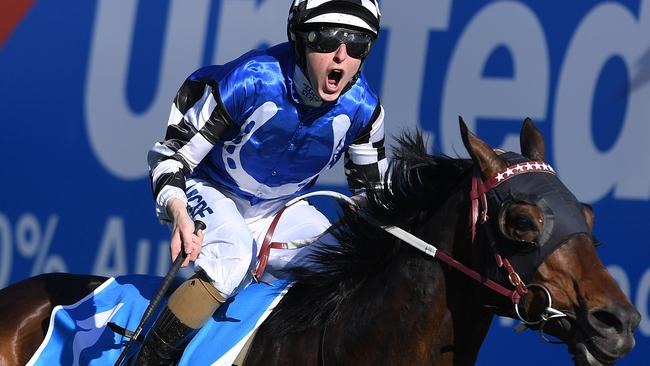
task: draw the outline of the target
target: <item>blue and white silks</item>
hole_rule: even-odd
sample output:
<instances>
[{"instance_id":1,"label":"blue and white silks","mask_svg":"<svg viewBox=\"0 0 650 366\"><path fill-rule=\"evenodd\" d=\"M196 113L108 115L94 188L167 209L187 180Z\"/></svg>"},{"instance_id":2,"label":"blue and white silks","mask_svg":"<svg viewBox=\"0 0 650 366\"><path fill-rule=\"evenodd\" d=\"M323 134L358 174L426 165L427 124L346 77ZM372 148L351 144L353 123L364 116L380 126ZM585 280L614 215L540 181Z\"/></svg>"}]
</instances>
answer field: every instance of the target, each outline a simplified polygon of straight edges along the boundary
<instances>
[{"instance_id":1,"label":"blue and white silks","mask_svg":"<svg viewBox=\"0 0 650 366\"><path fill-rule=\"evenodd\" d=\"M313 185L319 175L333 166L368 125L374 122L373 117L379 103L378 97L372 92L363 75L343 94L335 101L307 107L297 92L310 95L315 93L311 88L295 63L295 56L291 45L285 43L263 50L252 51L229 63L204 67L194 72L188 79L217 88L221 103L234 124L216 143L194 171L195 177L215 182L254 204L261 200L292 197L300 195Z\"/></svg>"},{"instance_id":2,"label":"blue and white silks","mask_svg":"<svg viewBox=\"0 0 650 366\"><path fill-rule=\"evenodd\" d=\"M46 338L27 365L34 366L69 365L73 366L84 365L98 366L113 365L122 351L128 339L114 332L106 326L109 321L132 330L136 329L143 313L160 285L162 277L136 275L111 278L93 292L75 304L54 308ZM266 318L291 286L291 281L274 281L272 286L261 284L252 284L220 307L214 315L189 344L178 365L201 365L230 366L245 343L254 331ZM145 333L153 322L154 315L145 328ZM135 353L140 347L132 347L129 353Z\"/></svg>"}]
</instances>

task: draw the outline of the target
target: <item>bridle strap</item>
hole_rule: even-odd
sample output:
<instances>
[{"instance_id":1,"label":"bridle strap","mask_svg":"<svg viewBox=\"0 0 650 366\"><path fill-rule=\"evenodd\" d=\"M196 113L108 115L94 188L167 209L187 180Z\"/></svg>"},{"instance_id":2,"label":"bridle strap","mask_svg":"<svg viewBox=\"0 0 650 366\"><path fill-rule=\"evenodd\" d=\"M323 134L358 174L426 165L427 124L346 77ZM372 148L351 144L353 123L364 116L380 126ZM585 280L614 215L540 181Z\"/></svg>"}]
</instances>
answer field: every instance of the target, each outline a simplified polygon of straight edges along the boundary
<instances>
[{"instance_id":1,"label":"bridle strap","mask_svg":"<svg viewBox=\"0 0 650 366\"><path fill-rule=\"evenodd\" d=\"M488 278L469 268L456 260L443 251L438 250L434 258L436 258L468 276L481 284L502 295L511 299L514 304L518 304L521 297L517 291L510 290Z\"/></svg>"},{"instance_id":2,"label":"bridle strap","mask_svg":"<svg viewBox=\"0 0 650 366\"><path fill-rule=\"evenodd\" d=\"M514 292L459 262L446 253L399 227L381 224L374 219L364 215L364 219L370 223L381 228L385 231L429 256L436 258L468 276L481 284L506 297L510 298L513 304L518 304L522 296L528 292L525 285L508 261L495 253L495 257L500 267L504 267L508 273L508 278L515 288ZM355 201L343 194L331 191L315 191L295 198L288 202L275 216L267 232L258 257L258 265L252 276L258 282L266 266L271 248L287 248L287 243L271 242L273 233L281 215L286 208L309 197L318 196L328 196L345 202L355 209L358 207ZM487 189L477 169L472 180L471 198L472 202L472 241L475 237L475 228L479 215L479 199L483 209L481 213L481 223L485 223L487 219L487 200L486 195ZM490 230L487 230L490 237L492 236Z\"/></svg>"},{"instance_id":3,"label":"bridle strap","mask_svg":"<svg viewBox=\"0 0 650 366\"><path fill-rule=\"evenodd\" d=\"M510 299L514 305L518 317L526 324L541 324L539 333L543 332L543 327L549 320L567 316L564 313L551 307L551 294L545 287L535 284L525 285L507 258L503 258L496 252L495 243L492 231L488 227L486 231L494 253L496 263L499 268L504 268L508 274L509 281L515 287L514 291L507 288L461 263L443 251L439 250L433 245L429 244L412 234L396 226L382 225L370 217L364 216L365 220L374 225L379 227L400 240L409 245L463 273L474 280L501 295ZM271 242L273 234L281 216L286 208L309 197L316 196L328 196L347 203L352 209L357 210L358 206L356 202L349 197L340 193L332 191L315 191L295 198L285 204L283 208L277 212L267 232L258 257L258 264L256 270L252 274L254 279L259 282L268 261L270 249L275 248L287 249L290 245L280 242ZM538 286L544 289L547 295L549 304L542 316L540 321L534 322L526 321L520 314L518 306L522 297L527 294L529 286ZM475 225L478 217L479 199L483 205L482 223L487 222L487 211L486 186L479 175L475 175L472 180L472 241L475 236ZM324 347L324 329L321 338L321 347ZM542 338L548 342L547 338L542 334ZM552 173L552 168L548 167Z\"/></svg>"},{"instance_id":4,"label":"bridle strap","mask_svg":"<svg viewBox=\"0 0 650 366\"><path fill-rule=\"evenodd\" d=\"M496 187L509 179L521 174L534 172L541 173L556 174L552 166L540 161L530 161L512 165L496 173L497 174L486 181L485 185L488 191Z\"/></svg>"},{"instance_id":5,"label":"bridle strap","mask_svg":"<svg viewBox=\"0 0 650 366\"><path fill-rule=\"evenodd\" d=\"M516 175L540 169L545 172L554 173L550 165L537 163L533 164L527 163L530 168L526 169L526 164L517 164L497 173L493 178L489 179L487 183L483 181L479 168L475 166L473 174L470 194L472 213L472 242L474 242L476 234L476 228L479 212L479 201L482 208L480 220L480 224L486 223L488 219L488 206L486 193L506 180ZM502 258L496 248L496 241L489 225L486 229L487 236L496 261L497 267L505 269L508 280L514 287L516 291L511 291L510 298L514 304L518 304L520 298L527 294L528 290L525 284L508 259Z\"/></svg>"},{"instance_id":6,"label":"bridle strap","mask_svg":"<svg viewBox=\"0 0 650 366\"><path fill-rule=\"evenodd\" d=\"M535 172L540 173L556 174L552 167L544 162L534 161L529 161L508 166L504 169L498 171L484 183L480 171L476 166L472 180L472 184L470 195L472 210L472 242L475 237L478 212L479 198L483 208L481 219L481 223L487 222L487 211L488 207L487 202L486 193L513 177L522 174ZM496 242L493 234L488 225L486 232L494 254L497 266L505 269L509 281L515 288L516 296L512 295L513 303L517 304L520 298L527 294L528 290L526 285L511 264L508 259L501 257L496 248Z\"/></svg>"},{"instance_id":7,"label":"bridle strap","mask_svg":"<svg viewBox=\"0 0 650 366\"><path fill-rule=\"evenodd\" d=\"M471 230L472 238L472 242L474 242L476 234L476 226L479 216L479 199L483 209L481 213L481 224L487 222L487 212L488 208L486 194L487 190L481 177L479 169L475 167L471 183L470 197L471 201L472 219L472 225Z\"/></svg>"},{"instance_id":8,"label":"bridle strap","mask_svg":"<svg viewBox=\"0 0 650 366\"><path fill-rule=\"evenodd\" d=\"M502 295L511 299L513 303L518 304L520 297L517 291L510 290L488 278L459 262L446 253L399 227L381 224L374 219L364 215L364 220L380 228L402 241L419 250L429 256L437 259L447 264L451 267L463 273L483 285ZM257 268L254 272L253 275L256 280L260 278L268 261L269 252L271 248L275 248L274 244L281 248L287 248L286 243L271 242L272 236L278 221L284 209L304 199L314 196L328 196L347 203L353 208L358 207L356 203L347 196L337 192L329 191L315 191L293 199L286 204L276 215L268 230L258 258L259 262ZM484 207L488 207L485 202Z\"/></svg>"},{"instance_id":9,"label":"bridle strap","mask_svg":"<svg viewBox=\"0 0 650 366\"><path fill-rule=\"evenodd\" d=\"M253 279L258 283L265 270L269 257L271 248L280 248L287 249L287 243L275 242L271 242L273 235L278 223L280 218L287 207L288 206L284 206L277 212L268 229L264 239L258 255L258 262L256 268L252 273Z\"/></svg>"},{"instance_id":10,"label":"bridle strap","mask_svg":"<svg viewBox=\"0 0 650 366\"><path fill-rule=\"evenodd\" d=\"M374 225L379 227L404 242L428 255L441 261L447 264L451 267L463 273L481 284L506 297L511 299L514 304L518 304L521 296L517 291L513 291L508 289L496 282L484 276L456 260L448 254L443 251L438 249L433 245L427 243L416 236L396 226L381 225L371 217L364 216L364 219Z\"/></svg>"}]
</instances>

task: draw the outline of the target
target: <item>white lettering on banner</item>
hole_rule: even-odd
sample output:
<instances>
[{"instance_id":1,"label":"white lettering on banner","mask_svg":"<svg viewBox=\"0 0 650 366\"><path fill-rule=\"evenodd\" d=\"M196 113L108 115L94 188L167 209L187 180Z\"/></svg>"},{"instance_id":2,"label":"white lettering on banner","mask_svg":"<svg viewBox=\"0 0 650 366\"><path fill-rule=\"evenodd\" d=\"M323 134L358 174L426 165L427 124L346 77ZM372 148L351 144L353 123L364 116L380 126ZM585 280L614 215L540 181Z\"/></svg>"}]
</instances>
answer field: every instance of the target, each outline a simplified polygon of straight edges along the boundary
<instances>
[{"instance_id":1,"label":"white lettering on banner","mask_svg":"<svg viewBox=\"0 0 650 366\"><path fill-rule=\"evenodd\" d=\"M286 24L290 2L282 0L278 1L243 0L222 0L220 14L215 52L212 59L218 64L222 64L238 57L244 52L258 47L263 43L270 45L287 41Z\"/></svg>"},{"instance_id":2,"label":"white lettering on banner","mask_svg":"<svg viewBox=\"0 0 650 366\"><path fill-rule=\"evenodd\" d=\"M650 310L648 307L648 303L650 299L650 269L646 269L643 273L639 281L634 298L633 296L632 287L628 276L624 268L618 265L608 265L607 269L625 294L632 300L635 306L641 315L641 320L638 329L641 334L646 337L650 337Z\"/></svg>"},{"instance_id":3,"label":"white lettering on banner","mask_svg":"<svg viewBox=\"0 0 650 366\"><path fill-rule=\"evenodd\" d=\"M58 223L59 219L58 215L50 215L43 226L37 217L32 213L25 213L18 218L15 230L15 243L19 253L24 258L33 260L31 271L32 276L40 273L49 272L67 272L67 267L63 258L59 255L50 253L50 249Z\"/></svg>"},{"instance_id":4,"label":"white lettering on banner","mask_svg":"<svg viewBox=\"0 0 650 366\"><path fill-rule=\"evenodd\" d=\"M169 252L170 244L168 240L162 240L156 248L156 252L153 253L155 257L155 269L153 272L149 265L150 263L152 243L150 239L141 239L137 240L135 246L128 245L124 227L124 218L119 216L111 216L107 220L92 270L93 274L108 276L114 276L123 275L128 273L147 274L162 276L166 274L171 266L171 261ZM191 276L194 271L189 267L180 270L178 275L182 278L187 278ZM129 257L128 253L135 253L134 266L132 272L128 268ZM130 251L129 248L136 248Z\"/></svg>"},{"instance_id":5,"label":"white lettering on banner","mask_svg":"<svg viewBox=\"0 0 650 366\"><path fill-rule=\"evenodd\" d=\"M428 48L428 33L433 30L443 31L448 29L451 10L451 0L409 0L408 4L409 12L403 11L404 3L399 0L387 0L382 3L382 28L389 29L385 59L383 87L381 100L386 112L385 134L389 146L394 138L399 136L403 128L411 128L420 127L420 118L419 114L425 78L426 55L431 52ZM339 161L333 168L327 171L319 177L318 184L345 184L343 169L343 164ZM434 135L423 130L425 137L431 145L434 141Z\"/></svg>"},{"instance_id":6,"label":"white lettering on banner","mask_svg":"<svg viewBox=\"0 0 650 366\"><path fill-rule=\"evenodd\" d=\"M151 248L151 242L146 239L142 239L137 242L136 247L137 252L136 253L136 263L134 272L138 274L144 274L148 273L149 267L149 259Z\"/></svg>"},{"instance_id":7,"label":"white lettering on banner","mask_svg":"<svg viewBox=\"0 0 650 366\"><path fill-rule=\"evenodd\" d=\"M198 0L189 2L177 0L171 2L161 58L160 79L155 97L147 111L141 114L135 114L128 105L127 88L128 71L137 10L137 0L116 1L99 0L97 6L86 85L85 116L90 143L99 162L111 173L121 179L138 179L146 176L145 154L157 139L161 139L164 133L164 124L173 98L178 88L190 72L200 66L210 5L207 0Z\"/></svg>"},{"instance_id":8,"label":"white lettering on banner","mask_svg":"<svg viewBox=\"0 0 650 366\"><path fill-rule=\"evenodd\" d=\"M116 276L128 273L126 250L126 241L125 237L123 219L119 217L109 217L101 240L97 257L93 266L93 273L105 276Z\"/></svg>"},{"instance_id":9,"label":"white lettering on banner","mask_svg":"<svg viewBox=\"0 0 650 366\"><path fill-rule=\"evenodd\" d=\"M594 146L591 132L593 97L597 81L604 65L611 57L619 56L625 63L628 71L633 70L648 48L648 36L650 32L650 0L640 2L638 20L621 4L607 3L594 8L579 25L569 45L559 78L554 117L554 147L555 165L560 175L580 199L591 202L601 199L612 190L615 198L647 200L650 196L650 146L647 142L650 131L648 120L648 102L650 98L650 82L630 91L628 97L628 103L621 131L614 145L607 151L601 152ZM621 93L627 92L621 85Z\"/></svg>"},{"instance_id":10,"label":"white lettering on banner","mask_svg":"<svg viewBox=\"0 0 650 366\"><path fill-rule=\"evenodd\" d=\"M640 279L638 286L636 290L635 297L633 297L632 287L628 276L624 268L618 265L608 265L607 269L615 280L621 289L633 303L642 316L642 319L638 329L641 334L647 337L650 337L650 314L648 311L648 304L650 289L650 269L647 269Z\"/></svg>"},{"instance_id":11,"label":"white lettering on banner","mask_svg":"<svg viewBox=\"0 0 650 366\"><path fill-rule=\"evenodd\" d=\"M647 269L642 276L639 282L636 301L636 306L641 315L641 321L639 325L639 330L645 337L650 337L650 310L648 307L648 303L650 299L650 269Z\"/></svg>"},{"instance_id":12,"label":"white lettering on banner","mask_svg":"<svg viewBox=\"0 0 650 366\"><path fill-rule=\"evenodd\" d=\"M436 52L429 49L428 44L430 31L444 31L448 29L451 10L451 0L410 0L407 6L409 11L404 11L405 3L399 0L383 1L382 22L384 27L389 28L383 87L381 99L386 111L385 133L389 140L400 135L403 128L420 126L420 118L419 114L425 77L426 54L432 53L435 58ZM428 136L429 142L433 144L434 136Z\"/></svg>"},{"instance_id":13,"label":"white lettering on banner","mask_svg":"<svg viewBox=\"0 0 650 366\"><path fill-rule=\"evenodd\" d=\"M29 269L31 276L42 273L53 272L68 272L66 263L61 255L52 253L51 248L54 236L59 220L59 214L50 214L43 224L35 214L27 212L19 216L16 220L13 228L8 217L0 212L0 288L11 282L13 260L19 258L29 261L22 265L19 269ZM18 257L14 257L14 246Z\"/></svg>"},{"instance_id":14,"label":"white lettering on banner","mask_svg":"<svg viewBox=\"0 0 650 366\"><path fill-rule=\"evenodd\" d=\"M9 282L12 271L13 255L11 226L8 218L4 215L0 213L0 288L4 288Z\"/></svg>"},{"instance_id":15,"label":"white lettering on banner","mask_svg":"<svg viewBox=\"0 0 650 366\"><path fill-rule=\"evenodd\" d=\"M591 114L595 86L604 64L612 57L621 56L631 74L639 74L638 65L646 53L650 7L645 0L640 3L637 19L621 4L608 3L595 7L581 22L567 49L559 78L552 127L555 165L562 177L581 199L591 202L597 201L612 191L617 199L650 199L650 145L643 141L650 131L645 114L650 96L650 83L636 83L630 93L620 135L608 151L598 151L591 135ZM200 66L210 6L207 0L190 2L172 1L163 44L159 87L151 104L145 112L136 115L128 106L126 88L138 1L128 0L118 2L99 0L97 7L86 86L85 116L90 144L98 160L113 175L122 179L139 179L146 176L146 165L133 158L145 154L154 141L161 138L172 97L187 73ZM509 119L519 120L528 115L538 121L549 120L549 54L543 30L535 14L523 3L508 1L484 5L465 27L451 56L442 94L439 132L442 152L453 155L464 152L457 129L457 115L462 115L472 130L477 131L476 120L480 118ZM452 3L448 0L409 2L411 12L405 15L398 0L385 0L383 23L388 32L382 101L386 107L388 137L407 126L418 125L422 96L426 55L435 53L427 48L429 31L448 29ZM214 60L223 62L263 43L284 42L287 6L278 6L278 1L222 0ZM496 49L504 47L512 57L515 70L513 79L482 77L485 63ZM343 184L342 163L321 177L320 184ZM518 138L514 133L506 136L500 146L517 151ZM624 161L634 161L634 164L619 164ZM403 77L407 68L409 77Z\"/></svg>"},{"instance_id":16,"label":"white lettering on banner","mask_svg":"<svg viewBox=\"0 0 650 366\"><path fill-rule=\"evenodd\" d=\"M533 12L523 4L514 2L496 2L481 9L467 25L452 54L443 91L440 120L442 149L445 153L453 156L465 151L458 132L458 115L462 115L470 130L476 131L476 119L482 117L521 120L527 116L537 120L545 120L549 95L549 55L542 26ZM505 47L509 52L513 61L514 75L513 79L493 78L486 78L482 76L485 63L493 52L500 47ZM515 151L519 151L519 135L511 134L499 146Z\"/></svg>"},{"instance_id":17,"label":"white lettering on banner","mask_svg":"<svg viewBox=\"0 0 650 366\"><path fill-rule=\"evenodd\" d=\"M143 274L151 274L161 276L165 276L171 266L170 249L170 244L168 240L162 240L157 247L155 252L153 253L157 259L155 263L155 270L151 270L150 265L151 250L152 246L151 240L147 239L141 239L137 241L136 248L136 253L134 273ZM179 271L179 276L187 278L193 274L193 270L188 267Z\"/></svg>"}]
</instances>

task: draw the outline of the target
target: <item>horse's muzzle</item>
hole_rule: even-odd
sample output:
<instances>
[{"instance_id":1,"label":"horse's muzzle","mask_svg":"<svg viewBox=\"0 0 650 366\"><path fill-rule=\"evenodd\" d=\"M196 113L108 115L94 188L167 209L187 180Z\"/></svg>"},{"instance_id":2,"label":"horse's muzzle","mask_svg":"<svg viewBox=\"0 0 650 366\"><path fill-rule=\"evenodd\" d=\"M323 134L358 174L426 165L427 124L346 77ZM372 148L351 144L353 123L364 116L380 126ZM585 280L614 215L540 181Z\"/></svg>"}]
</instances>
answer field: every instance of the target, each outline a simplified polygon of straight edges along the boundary
<instances>
[{"instance_id":1,"label":"horse's muzzle","mask_svg":"<svg viewBox=\"0 0 650 366\"><path fill-rule=\"evenodd\" d=\"M591 310L588 315L588 323L594 333L591 338L593 343L608 354L615 357L621 357L626 354L633 348L635 343L633 334L640 322L641 317L638 311L629 303L611 303L603 307Z\"/></svg>"},{"instance_id":2,"label":"horse's muzzle","mask_svg":"<svg viewBox=\"0 0 650 366\"><path fill-rule=\"evenodd\" d=\"M605 306L591 310L586 316L586 324L578 322L576 332L576 342L575 347L572 351L574 355L574 361L576 365L587 365L591 366L604 365L613 365L615 361L622 357L631 351L635 345L634 332L642 318L639 313L630 303L611 303Z\"/></svg>"}]
</instances>

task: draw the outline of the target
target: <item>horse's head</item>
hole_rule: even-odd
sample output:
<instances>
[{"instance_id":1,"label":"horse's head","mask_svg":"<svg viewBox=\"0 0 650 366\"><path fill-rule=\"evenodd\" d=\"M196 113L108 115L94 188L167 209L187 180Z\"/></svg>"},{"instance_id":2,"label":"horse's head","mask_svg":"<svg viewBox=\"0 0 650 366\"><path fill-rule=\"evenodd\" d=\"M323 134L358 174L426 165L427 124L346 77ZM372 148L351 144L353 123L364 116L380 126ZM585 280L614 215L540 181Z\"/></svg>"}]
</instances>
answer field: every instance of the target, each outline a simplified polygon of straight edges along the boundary
<instances>
[{"instance_id":1,"label":"horse's head","mask_svg":"<svg viewBox=\"0 0 650 366\"><path fill-rule=\"evenodd\" d=\"M479 216L476 230L482 241L489 243L484 250L480 265L493 280L516 288L520 277L521 300L516 308L501 301L498 313L524 320L532 328L541 329L567 343L577 365L610 365L631 350L635 343L633 332L640 320L639 314L602 264L595 250L595 241L592 235L594 215L590 206L579 203L572 193L561 183L550 166L546 164L544 141L538 129L527 119L523 126L520 138L522 155L496 152L485 143L470 132L461 120L461 132L465 146L477 167L478 186L473 197L476 202L473 216ZM481 211L487 209L487 220L481 225ZM510 263L514 271L507 272ZM485 253L491 254L486 262Z\"/></svg>"}]
</instances>

